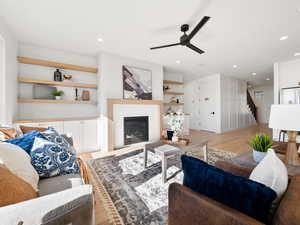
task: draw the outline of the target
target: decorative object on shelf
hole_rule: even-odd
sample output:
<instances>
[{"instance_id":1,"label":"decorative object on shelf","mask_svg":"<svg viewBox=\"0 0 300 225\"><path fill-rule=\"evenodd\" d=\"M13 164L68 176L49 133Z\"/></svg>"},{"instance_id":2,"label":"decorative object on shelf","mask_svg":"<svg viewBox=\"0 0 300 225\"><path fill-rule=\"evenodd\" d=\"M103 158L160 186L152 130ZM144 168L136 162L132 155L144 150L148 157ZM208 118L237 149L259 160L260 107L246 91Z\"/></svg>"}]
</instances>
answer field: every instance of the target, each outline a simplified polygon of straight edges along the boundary
<instances>
[{"instance_id":1,"label":"decorative object on shelf","mask_svg":"<svg viewBox=\"0 0 300 225\"><path fill-rule=\"evenodd\" d=\"M64 74L63 76L64 80L71 81L72 77L72 75L70 74Z\"/></svg>"},{"instance_id":2,"label":"decorative object on shelf","mask_svg":"<svg viewBox=\"0 0 300 225\"><path fill-rule=\"evenodd\" d=\"M170 87L166 85L163 86L163 91L166 91L170 89Z\"/></svg>"},{"instance_id":3,"label":"decorative object on shelf","mask_svg":"<svg viewBox=\"0 0 300 225\"><path fill-rule=\"evenodd\" d=\"M172 141L174 133L174 131L168 130L167 131L167 140Z\"/></svg>"},{"instance_id":4,"label":"decorative object on shelf","mask_svg":"<svg viewBox=\"0 0 300 225\"><path fill-rule=\"evenodd\" d=\"M167 132L168 134L168 139L169 141L171 137L171 141L178 142L179 138L179 136L181 133L183 129L184 114L180 112L176 112L178 113L174 113L166 114L165 116L167 120L168 125L169 127ZM173 134L170 132L168 131L173 131ZM172 134L172 136L170 135Z\"/></svg>"},{"instance_id":5,"label":"decorative object on shelf","mask_svg":"<svg viewBox=\"0 0 300 225\"><path fill-rule=\"evenodd\" d=\"M179 99L176 99L176 103L179 104Z\"/></svg>"},{"instance_id":6,"label":"decorative object on shelf","mask_svg":"<svg viewBox=\"0 0 300 225\"><path fill-rule=\"evenodd\" d=\"M83 90L82 93L82 101L89 101L90 99L90 92L86 90Z\"/></svg>"},{"instance_id":7,"label":"decorative object on shelf","mask_svg":"<svg viewBox=\"0 0 300 225\"><path fill-rule=\"evenodd\" d=\"M297 150L296 140L298 133L299 130L300 132L300 106L299 104L295 104L287 105L284 104L280 105L272 105L271 110L269 123L269 127L275 129L288 131L288 145L285 157L285 163L287 164L296 166L300 166L300 162L299 157Z\"/></svg>"},{"instance_id":8,"label":"decorative object on shelf","mask_svg":"<svg viewBox=\"0 0 300 225\"><path fill-rule=\"evenodd\" d=\"M78 88L75 88L75 101L78 101L79 100L78 93Z\"/></svg>"},{"instance_id":9,"label":"decorative object on shelf","mask_svg":"<svg viewBox=\"0 0 300 225\"><path fill-rule=\"evenodd\" d=\"M58 70L60 69L56 69L56 71L54 73L54 81L63 81L62 77L62 73Z\"/></svg>"},{"instance_id":10,"label":"decorative object on shelf","mask_svg":"<svg viewBox=\"0 0 300 225\"><path fill-rule=\"evenodd\" d=\"M55 90L57 91L53 91L52 94L55 98L57 100L61 100L64 93L63 91L59 91Z\"/></svg>"},{"instance_id":11,"label":"decorative object on shelf","mask_svg":"<svg viewBox=\"0 0 300 225\"><path fill-rule=\"evenodd\" d=\"M270 149L272 147L273 143L272 138L264 134L257 134L257 135L250 139L249 143L253 150L253 157L254 161L259 162L266 156L268 149Z\"/></svg>"},{"instance_id":12,"label":"decorative object on shelf","mask_svg":"<svg viewBox=\"0 0 300 225\"><path fill-rule=\"evenodd\" d=\"M55 87L48 86L44 85L34 84L33 87L33 99L53 99L53 97L52 93L58 89Z\"/></svg>"},{"instance_id":13,"label":"decorative object on shelf","mask_svg":"<svg viewBox=\"0 0 300 225\"><path fill-rule=\"evenodd\" d=\"M126 99L137 99L148 100L152 100L152 76L151 71L146 69L142 69L130 66L123 66L122 68L123 82L123 98Z\"/></svg>"}]
</instances>

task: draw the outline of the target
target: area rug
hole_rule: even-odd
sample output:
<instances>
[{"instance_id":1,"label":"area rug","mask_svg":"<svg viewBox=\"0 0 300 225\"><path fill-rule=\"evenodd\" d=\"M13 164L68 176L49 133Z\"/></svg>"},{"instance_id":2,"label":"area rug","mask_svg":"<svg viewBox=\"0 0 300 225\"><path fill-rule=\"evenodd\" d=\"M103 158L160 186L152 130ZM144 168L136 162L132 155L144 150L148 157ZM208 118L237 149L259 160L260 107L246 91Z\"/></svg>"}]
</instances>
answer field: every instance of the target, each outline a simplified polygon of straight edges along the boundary
<instances>
[{"instance_id":1,"label":"area rug","mask_svg":"<svg viewBox=\"0 0 300 225\"><path fill-rule=\"evenodd\" d=\"M168 181L165 183L162 182L161 169L161 160L159 156L150 151L148 153L148 161L146 170L144 167L144 159L142 150L130 152L119 155L96 159L88 162L89 169L97 185L96 189L102 193L107 204L107 210L112 214L116 221L115 224L134 225L167 225L168 186L173 182L182 183L183 179L183 174L181 170L180 156L175 156L168 160L168 168L167 173ZM236 155L233 153L209 150L208 163L213 164L220 159L230 159ZM194 152L193 157L199 157Z\"/></svg>"}]
</instances>

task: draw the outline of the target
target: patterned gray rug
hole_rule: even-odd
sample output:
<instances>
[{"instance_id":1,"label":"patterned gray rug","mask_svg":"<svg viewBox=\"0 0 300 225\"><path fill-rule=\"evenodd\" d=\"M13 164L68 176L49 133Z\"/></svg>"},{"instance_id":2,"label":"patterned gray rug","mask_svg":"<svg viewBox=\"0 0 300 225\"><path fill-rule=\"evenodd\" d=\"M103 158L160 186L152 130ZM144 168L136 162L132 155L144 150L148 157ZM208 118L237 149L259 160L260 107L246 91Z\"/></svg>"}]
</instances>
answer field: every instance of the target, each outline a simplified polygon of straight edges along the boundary
<instances>
[{"instance_id":1,"label":"patterned gray rug","mask_svg":"<svg viewBox=\"0 0 300 225\"><path fill-rule=\"evenodd\" d=\"M144 160L142 150L131 152L116 156L112 156L89 161L89 165L94 171L98 180L102 183L110 197L115 207L122 219L125 225L167 225L168 189L169 185L174 182L182 183L183 178L183 174L181 170L180 156L175 156L168 160L168 168L167 172L168 182L163 184L161 174L161 158L152 152L148 151L148 167L144 170ZM233 153L209 150L208 160L210 164L214 164L218 159L230 159L236 155ZM197 154L192 156L198 157Z\"/></svg>"}]
</instances>

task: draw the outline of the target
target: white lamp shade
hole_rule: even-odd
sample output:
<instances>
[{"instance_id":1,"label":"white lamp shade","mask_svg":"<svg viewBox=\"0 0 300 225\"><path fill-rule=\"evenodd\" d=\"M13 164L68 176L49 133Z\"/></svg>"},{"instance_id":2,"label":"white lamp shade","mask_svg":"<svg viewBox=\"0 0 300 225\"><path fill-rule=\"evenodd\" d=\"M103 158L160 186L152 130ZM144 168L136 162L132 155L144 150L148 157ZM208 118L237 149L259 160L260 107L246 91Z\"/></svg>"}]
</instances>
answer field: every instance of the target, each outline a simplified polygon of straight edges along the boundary
<instances>
[{"instance_id":1,"label":"white lamp shade","mask_svg":"<svg viewBox=\"0 0 300 225\"><path fill-rule=\"evenodd\" d=\"M297 104L292 104L290 105L272 105L271 108L270 118L269 123L269 127L275 129L285 130L290 131L300 131L300 104L296 105Z\"/></svg>"}]
</instances>

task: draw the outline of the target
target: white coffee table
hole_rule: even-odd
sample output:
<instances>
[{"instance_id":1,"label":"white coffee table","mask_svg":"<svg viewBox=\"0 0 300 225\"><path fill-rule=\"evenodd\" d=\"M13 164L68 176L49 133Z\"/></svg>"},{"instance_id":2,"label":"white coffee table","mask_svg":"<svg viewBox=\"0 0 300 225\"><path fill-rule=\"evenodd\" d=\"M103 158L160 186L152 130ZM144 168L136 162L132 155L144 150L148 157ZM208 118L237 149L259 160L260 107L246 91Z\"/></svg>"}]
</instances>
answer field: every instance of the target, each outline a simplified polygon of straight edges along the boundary
<instances>
[{"instance_id":1,"label":"white coffee table","mask_svg":"<svg viewBox=\"0 0 300 225\"><path fill-rule=\"evenodd\" d=\"M154 148L154 153L160 156L162 161L162 180L164 184L167 180L167 160L172 157L180 153L181 151L181 149L177 147L170 145L164 145ZM144 167L147 168L147 156L148 156L147 152L148 152L147 148L144 148Z\"/></svg>"}]
</instances>

